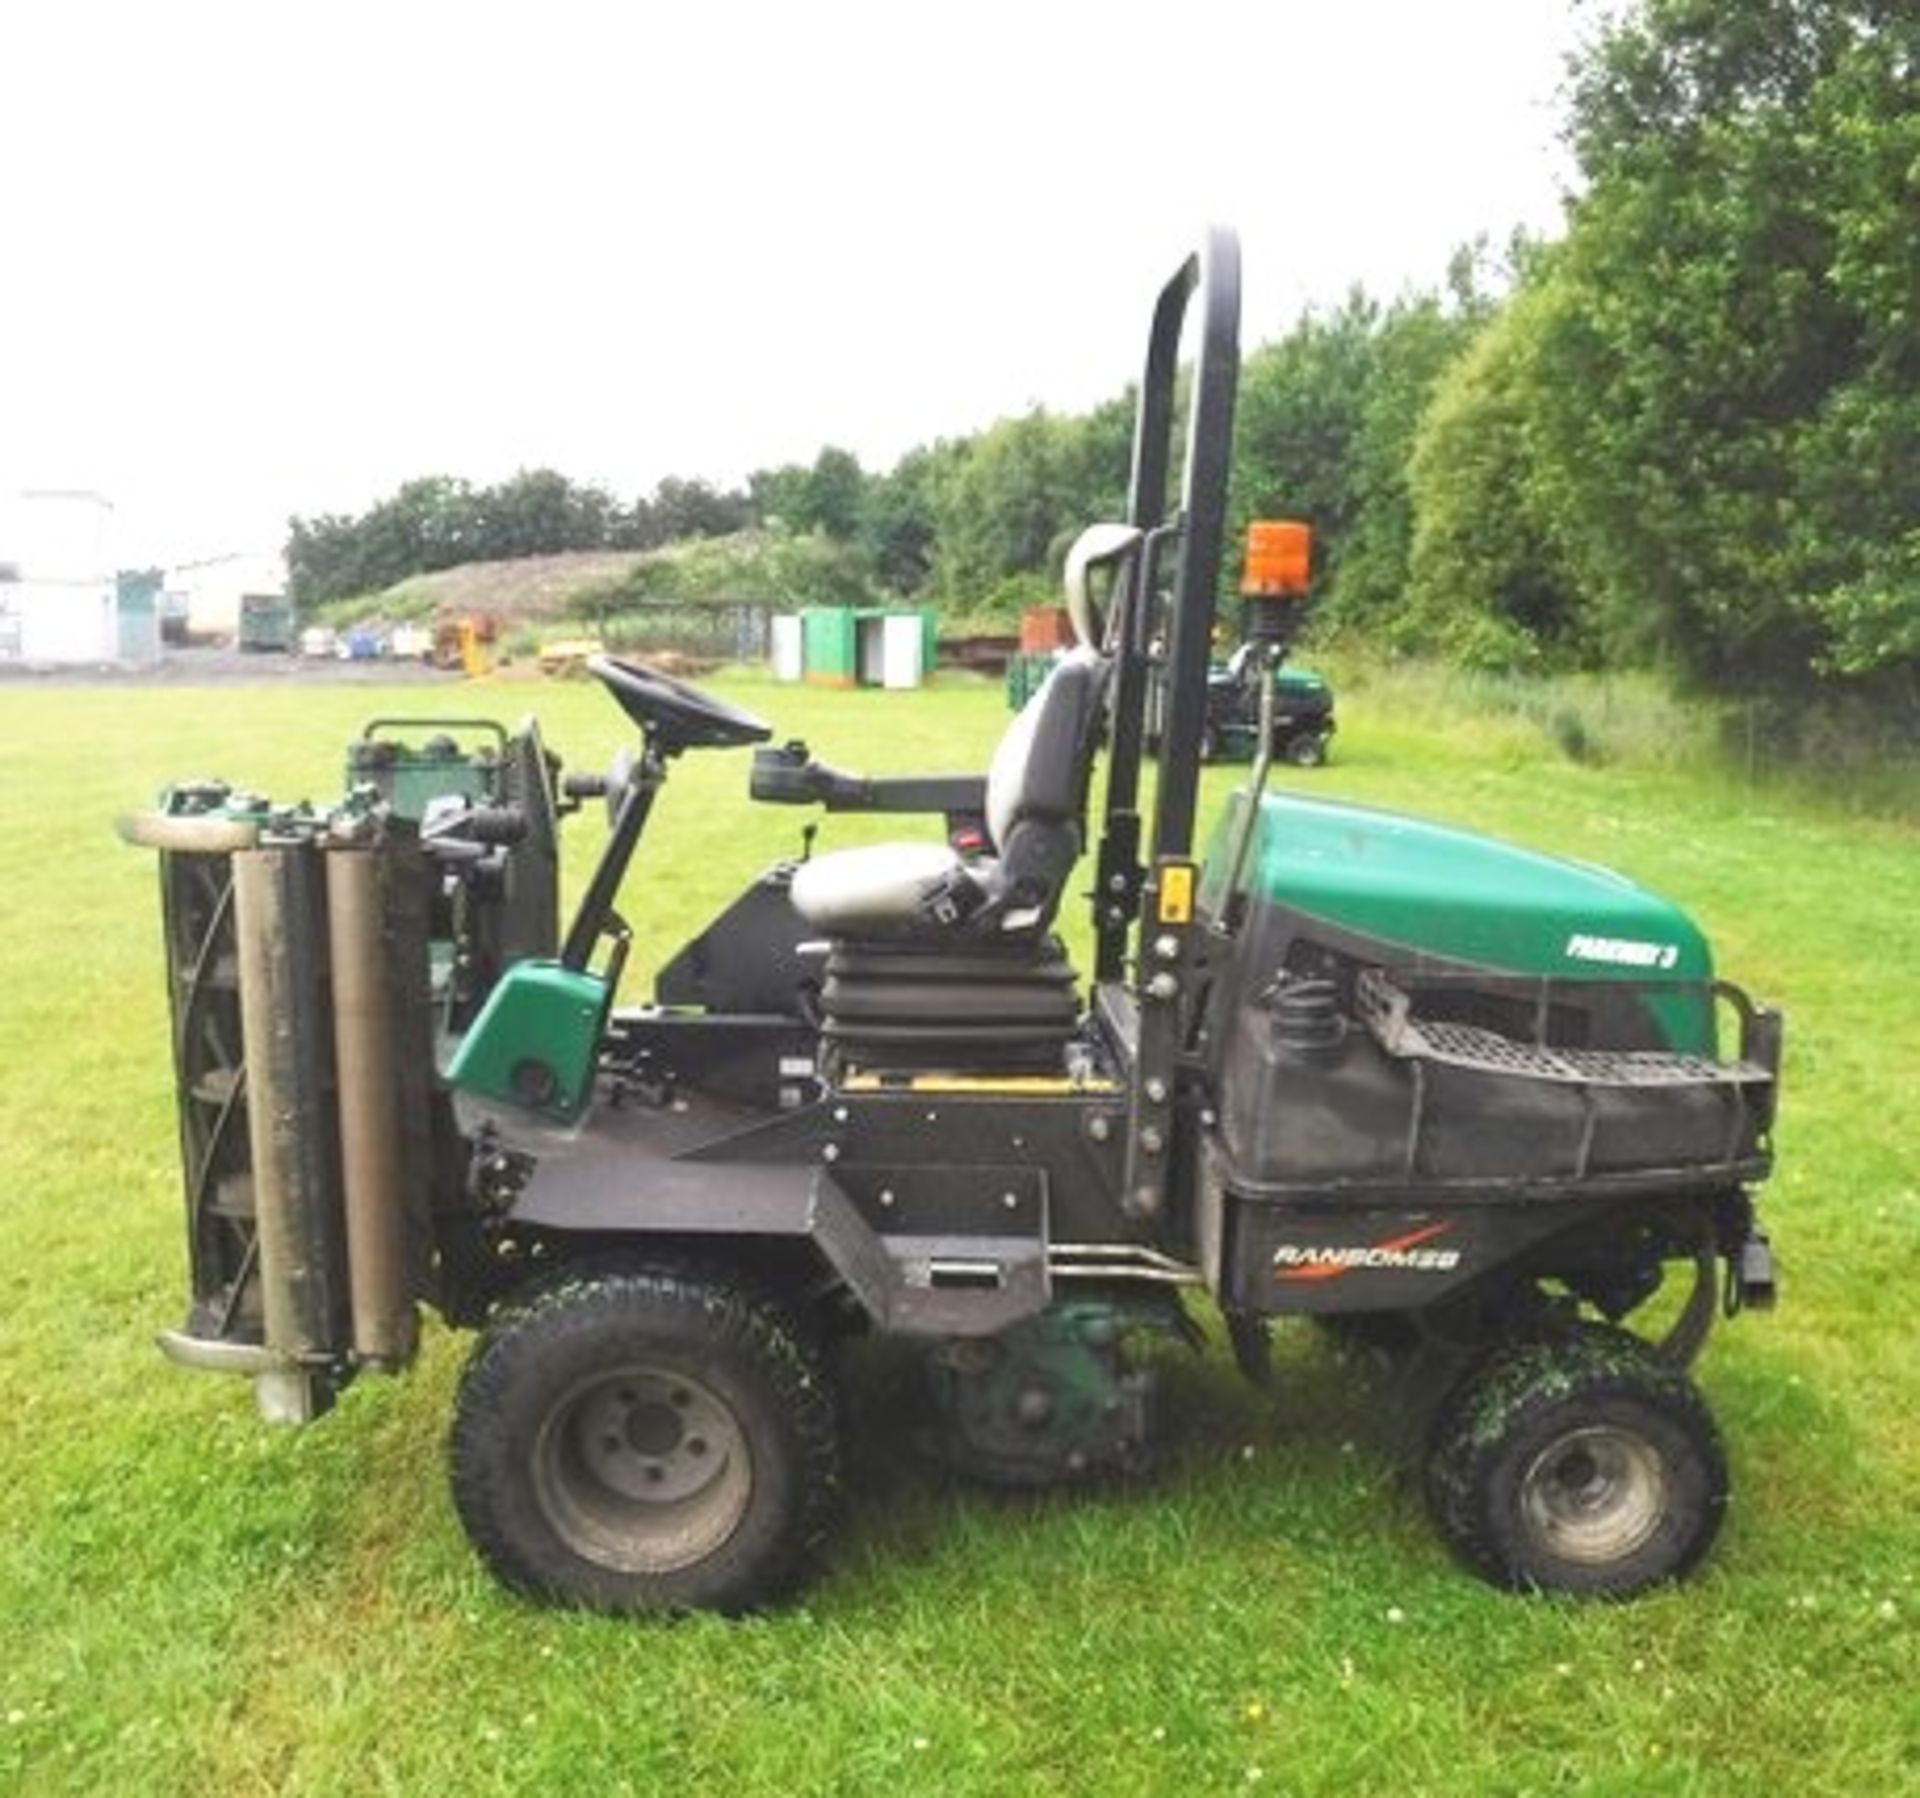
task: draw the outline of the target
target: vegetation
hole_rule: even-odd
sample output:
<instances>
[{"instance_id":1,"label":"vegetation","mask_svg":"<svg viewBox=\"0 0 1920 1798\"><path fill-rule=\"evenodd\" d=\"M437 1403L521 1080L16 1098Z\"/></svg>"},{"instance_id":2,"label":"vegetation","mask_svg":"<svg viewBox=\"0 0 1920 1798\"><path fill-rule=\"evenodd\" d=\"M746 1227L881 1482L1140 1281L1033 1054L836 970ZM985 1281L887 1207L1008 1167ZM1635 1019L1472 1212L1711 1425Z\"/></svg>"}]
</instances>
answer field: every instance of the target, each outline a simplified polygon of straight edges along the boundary
<instances>
[{"instance_id":1,"label":"vegetation","mask_svg":"<svg viewBox=\"0 0 1920 1798\"><path fill-rule=\"evenodd\" d=\"M1911 748L1920 716L1920 336L1920 27L1907 0L1641 0L1604 18L1571 69L1567 131L1584 181L1557 242L1517 242L1497 265L1480 247L1457 256L1442 290L1381 302L1360 292L1250 353L1244 371L1231 516L1304 515L1320 536L1320 631L1489 670L1656 667L1690 687L1770 706L1774 738L1867 733ZM772 597L803 604L913 595L977 625L1051 598L1064 546L1082 523L1120 510L1129 461L1125 395L1078 418L1038 411L914 450L884 473L829 445L810 464L758 470L738 493L673 479L628 504L543 470L479 491L445 478L411 483L359 519L294 520L290 559L302 603L362 594L408 574L481 557L677 546L633 568L620 597Z\"/></svg>"},{"instance_id":2,"label":"vegetation","mask_svg":"<svg viewBox=\"0 0 1920 1798\"><path fill-rule=\"evenodd\" d=\"M284 796L338 792L341 748L368 712L520 712L525 688L106 688L16 692L0 712L15 826L0 841L0 917L9 947L0 1093L0 1463L8 1470L0 1545L0 1788L23 1793L662 1790L897 1792L1571 1789L1859 1794L1910 1787L1916 1747L1920 1438L1911 1427L1920 1122L1885 1097L1899 1070L1920 1065L1920 1010L1904 963L1914 831L1637 752L1626 728L1604 768L1569 761L1528 714L1476 715L1455 690L1419 695L1386 671L1347 697L1338 757L1311 788L1425 810L1621 868L1683 899L1712 933L1727 971L1788 1008L1790 1061L1770 1222L1785 1281L1782 1309L1717 1335L1700 1369L1732 1454L1737 1503L1715 1557L1693 1585L1621 1607L1503 1597L1456 1568L1433 1541L1409 1481L1405 1410L1382 1365L1340 1358L1305 1327L1280 1330L1276 1390L1245 1387L1222 1348L1169 1360L1172 1459L1157 1480L1076 1498L1007 1499L960 1486L915 1458L913 1393L888 1355L859 1357L851 1524L803 1607L749 1622L623 1623L530 1609L488 1579L460 1536L441 1463L452 1386L468 1341L437 1328L407 1380L362 1380L322 1424L285 1434L259 1423L241 1384L166 1368L150 1337L183 1313L184 1259L152 861L111 841L103 821L178 774L219 771ZM797 849L801 815L745 805L742 757L705 753L678 763L622 907L638 926L635 984L770 857ZM830 694L736 682L725 690L841 765L897 770L982 763L1005 715L993 686L943 682L922 694ZM578 766L602 766L626 734L601 692L569 683L540 690L548 738ZM568 826L567 875L577 894L603 827L592 807ZM833 820L829 842L898 829L898 820ZM1618 703L1660 740L1655 693ZM1238 775L1207 771L1209 810Z\"/></svg>"},{"instance_id":3,"label":"vegetation","mask_svg":"<svg viewBox=\"0 0 1920 1798\"><path fill-rule=\"evenodd\" d=\"M1464 609L1486 625L1486 659L1516 660L1536 652L1663 660L1703 688L1795 695L1814 683L1879 692L1911 714L1920 689L1920 248L1912 226L1920 190L1920 27L1910 6L1874 0L1648 0L1602 34L1575 74L1571 134L1587 182L1562 241L1542 251L1482 352L1456 366L1425 422L1414 465L1434 552L1414 566L1416 607Z\"/></svg>"}]
</instances>

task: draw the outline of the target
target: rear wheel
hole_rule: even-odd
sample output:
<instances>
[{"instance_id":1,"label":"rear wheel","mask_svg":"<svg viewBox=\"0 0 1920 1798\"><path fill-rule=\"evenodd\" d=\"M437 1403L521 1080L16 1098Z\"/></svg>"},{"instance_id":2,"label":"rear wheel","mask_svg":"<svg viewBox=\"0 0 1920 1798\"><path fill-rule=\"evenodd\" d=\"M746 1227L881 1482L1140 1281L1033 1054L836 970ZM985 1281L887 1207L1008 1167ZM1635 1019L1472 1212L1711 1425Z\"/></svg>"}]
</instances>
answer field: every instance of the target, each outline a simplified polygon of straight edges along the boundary
<instances>
[{"instance_id":1,"label":"rear wheel","mask_svg":"<svg viewBox=\"0 0 1920 1798\"><path fill-rule=\"evenodd\" d=\"M1704 1556L1717 1533L1729 1492L1725 1459L1711 1415L1690 1380L1639 1339L1610 1327L1581 1325L1561 1337L1498 1350L1457 1389L1438 1419L1426 1472L1427 1501L1441 1534L1472 1568L1500 1585L1622 1598L1688 1573Z\"/></svg>"},{"instance_id":2,"label":"rear wheel","mask_svg":"<svg viewBox=\"0 0 1920 1798\"><path fill-rule=\"evenodd\" d=\"M1292 766L1315 767L1323 765L1327 759L1326 738L1314 732L1306 731L1296 734L1287 740L1282 749L1283 759Z\"/></svg>"},{"instance_id":3,"label":"rear wheel","mask_svg":"<svg viewBox=\"0 0 1920 1798\"><path fill-rule=\"evenodd\" d=\"M461 1382L451 1438L453 1492L460 1517L478 1551L507 1583L542 1598L607 1610L751 1608L783 1593L826 1530L838 1486L837 1420L831 1387L815 1356L777 1307L729 1282L683 1271L637 1270L585 1275L553 1285L502 1316L484 1335Z\"/></svg>"}]
</instances>

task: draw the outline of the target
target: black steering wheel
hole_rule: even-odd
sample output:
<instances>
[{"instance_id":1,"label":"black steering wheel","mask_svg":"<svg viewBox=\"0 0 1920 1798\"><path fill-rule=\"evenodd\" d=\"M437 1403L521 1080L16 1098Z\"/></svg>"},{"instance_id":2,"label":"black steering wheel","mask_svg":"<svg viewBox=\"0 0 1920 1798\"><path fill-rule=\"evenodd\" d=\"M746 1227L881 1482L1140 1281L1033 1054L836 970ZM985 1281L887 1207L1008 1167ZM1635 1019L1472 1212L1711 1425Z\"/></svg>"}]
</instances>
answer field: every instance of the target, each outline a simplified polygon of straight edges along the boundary
<instances>
[{"instance_id":1,"label":"black steering wheel","mask_svg":"<svg viewBox=\"0 0 1920 1798\"><path fill-rule=\"evenodd\" d=\"M757 717L691 685L630 662L606 656L592 656L586 664L660 753L671 756L689 748L737 747L770 739L772 728Z\"/></svg>"}]
</instances>

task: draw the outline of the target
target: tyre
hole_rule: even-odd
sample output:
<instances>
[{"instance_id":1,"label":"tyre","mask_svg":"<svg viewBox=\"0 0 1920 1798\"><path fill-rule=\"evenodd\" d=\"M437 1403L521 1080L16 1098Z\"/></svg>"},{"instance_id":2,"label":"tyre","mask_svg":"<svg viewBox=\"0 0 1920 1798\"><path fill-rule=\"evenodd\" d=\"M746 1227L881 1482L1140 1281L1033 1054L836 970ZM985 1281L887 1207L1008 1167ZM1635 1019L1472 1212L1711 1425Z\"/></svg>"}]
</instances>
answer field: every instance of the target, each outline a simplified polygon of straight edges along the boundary
<instances>
[{"instance_id":1,"label":"tyre","mask_svg":"<svg viewBox=\"0 0 1920 1798\"><path fill-rule=\"evenodd\" d=\"M731 1283L702 1273L641 1269L563 1278L499 1317L480 1339L461 1381L449 1443L456 1510L475 1548L505 1583L541 1599L610 1611L754 1608L785 1593L825 1534L838 1493L838 1426L833 1391L817 1358L779 1308Z\"/></svg>"},{"instance_id":2,"label":"tyre","mask_svg":"<svg viewBox=\"0 0 1920 1798\"><path fill-rule=\"evenodd\" d=\"M1499 1349L1456 1390L1437 1421L1425 1473L1427 1502L1440 1533L1467 1564L1490 1581L1508 1587L1621 1598L1685 1575L1701 1560L1717 1535L1728 1496L1728 1473L1717 1431L1703 1400L1683 1372L1660 1359L1648 1345L1621 1330L1583 1324L1562 1337Z\"/></svg>"},{"instance_id":3,"label":"tyre","mask_svg":"<svg viewBox=\"0 0 1920 1798\"><path fill-rule=\"evenodd\" d=\"M1315 732L1305 731L1292 736L1283 746L1281 753L1284 760L1291 765L1301 767L1315 767L1324 765L1327 759L1326 739Z\"/></svg>"}]
</instances>

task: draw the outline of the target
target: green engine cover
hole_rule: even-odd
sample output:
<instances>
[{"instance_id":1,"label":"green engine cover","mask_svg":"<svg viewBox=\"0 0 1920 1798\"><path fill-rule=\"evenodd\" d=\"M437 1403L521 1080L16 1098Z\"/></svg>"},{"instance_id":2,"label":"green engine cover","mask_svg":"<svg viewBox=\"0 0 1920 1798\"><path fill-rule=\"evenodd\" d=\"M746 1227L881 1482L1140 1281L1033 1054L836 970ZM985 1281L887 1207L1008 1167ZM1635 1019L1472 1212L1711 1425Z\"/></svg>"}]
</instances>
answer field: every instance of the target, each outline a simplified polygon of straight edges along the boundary
<instances>
[{"instance_id":1,"label":"green engine cover","mask_svg":"<svg viewBox=\"0 0 1920 1798\"><path fill-rule=\"evenodd\" d=\"M586 1105L610 995L607 980L593 972L569 970L557 961L540 959L518 962L501 977L470 1029L460 1040L445 1070L450 1086L473 1097L503 1103L551 1122L575 1123Z\"/></svg>"},{"instance_id":2,"label":"green engine cover","mask_svg":"<svg viewBox=\"0 0 1920 1798\"><path fill-rule=\"evenodd\" d=\"M1711 953L1703 933L1678 907L1615 872L1519 848L1469 831L1348 803L1271 793L1262 799L1242 884L1252 902L1273 904L1403 949L1512 974L1580 979L1706 983L1714 977ZM1229 844L1246 795L1236 794L1210 848L1201 901L1216 913L1221 908Z\"/></svg>"}]
</instances>

